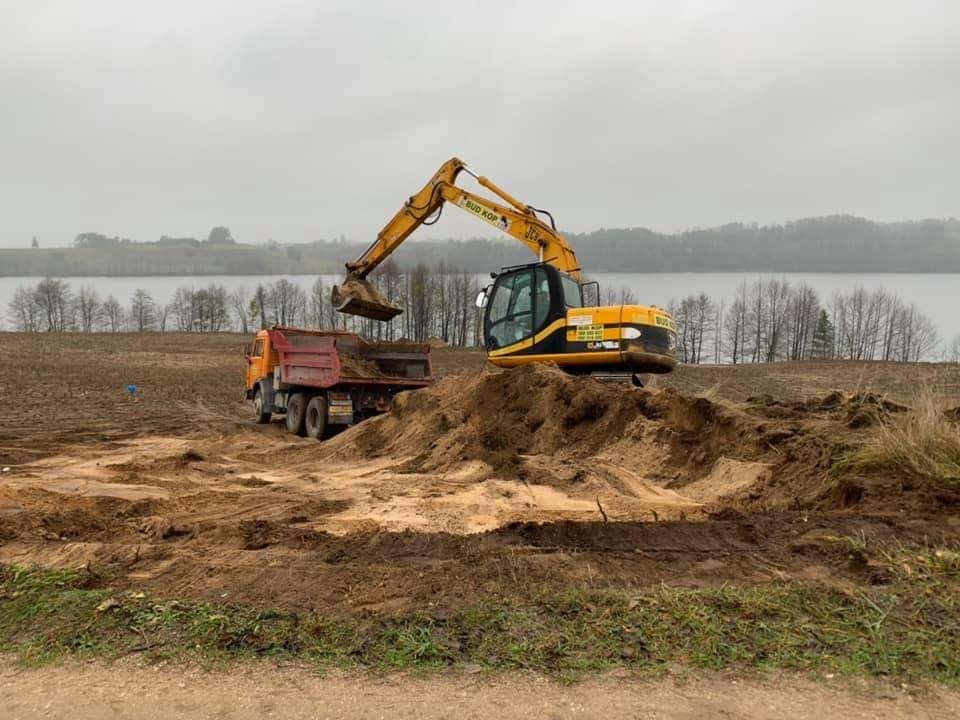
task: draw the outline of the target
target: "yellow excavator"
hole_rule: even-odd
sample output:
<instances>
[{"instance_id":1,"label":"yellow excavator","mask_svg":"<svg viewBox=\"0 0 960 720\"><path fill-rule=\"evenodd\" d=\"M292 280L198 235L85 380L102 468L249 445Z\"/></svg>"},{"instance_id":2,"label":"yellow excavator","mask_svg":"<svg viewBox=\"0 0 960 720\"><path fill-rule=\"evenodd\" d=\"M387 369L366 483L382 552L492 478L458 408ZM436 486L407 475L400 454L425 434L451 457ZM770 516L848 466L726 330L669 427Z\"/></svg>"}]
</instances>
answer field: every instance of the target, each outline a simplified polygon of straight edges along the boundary
<instances>
[{"instance_id":1,"label":"yellow excavator","mask_svg":"<svg viewBox=\"0 0 960 720\"><path fill-rule=\"evenodd\" d=\"M590 289L599 303L599 291L596 282L585 282L574 249L557 230L551 214L521 202L486 178L475 173L456 157L442 165L429 182L398 211L358 260L346 264L347 279L333 290L333 305L341 312L387 322L403 310L388 302L366 278L418 227L435 222L444 204L449 202L525 244L538 258L534 263L503 268L477 298L477 307L484 308L484 342L490 363L502 367L512 367L535 362L552 362L572 374L589 374L605 380L622 380L640 384L640 373L668 373L676 366L676 327L669 313L659 307L639 305L585 306L584 297ZM454 182L463 171L507 204L497 202L458 187Z\"/></svg>"}]
</instances>

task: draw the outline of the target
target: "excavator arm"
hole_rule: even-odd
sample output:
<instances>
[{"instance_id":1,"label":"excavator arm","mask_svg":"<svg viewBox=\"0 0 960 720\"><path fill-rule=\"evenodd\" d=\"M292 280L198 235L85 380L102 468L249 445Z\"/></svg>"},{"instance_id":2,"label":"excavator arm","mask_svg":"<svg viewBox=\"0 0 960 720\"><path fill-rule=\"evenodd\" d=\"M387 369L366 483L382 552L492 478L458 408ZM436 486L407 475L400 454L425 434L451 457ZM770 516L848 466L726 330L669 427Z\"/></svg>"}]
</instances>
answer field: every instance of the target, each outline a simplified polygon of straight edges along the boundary
<instances>
[{"instance_id":1,"label":"excavator arm","mask_svg":"<svg viewBox=\"0 0 960 720\"><path fill-rule=\"evenodd\" d=\"M432 224L445 203L450 203L490 224L526 245L539 259L580 280L580 269L574 250L556 230L551 215L549 225L537 215L543 212L522 203L485 177L474 174L459 158L452 158L440 168L422 190L410 198L379 233L376 240L357 260L346 264L348 273L344 284L334 288L333 301L339 311L380 320L388 320L402 311L388 302L365 278L421 225ZM498 196L504 204L465 190L454 184L461 171L467 172L482 186Z\"/></svg>"}]
</instances>

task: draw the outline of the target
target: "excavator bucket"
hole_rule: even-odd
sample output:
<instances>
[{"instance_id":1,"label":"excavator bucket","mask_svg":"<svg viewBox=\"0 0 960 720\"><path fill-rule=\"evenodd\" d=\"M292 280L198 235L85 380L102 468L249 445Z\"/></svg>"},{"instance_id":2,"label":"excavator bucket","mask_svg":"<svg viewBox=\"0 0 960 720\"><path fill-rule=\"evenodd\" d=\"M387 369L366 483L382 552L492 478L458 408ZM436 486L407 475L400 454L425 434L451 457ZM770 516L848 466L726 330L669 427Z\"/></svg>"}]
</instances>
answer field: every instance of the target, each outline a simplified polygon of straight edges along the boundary
<instances>
[{"instance_id":1,"label":"excavator bucket","mask_svg":"<svg viewBox=\"0 0 960 720\"><path fill-rule=\"evenodd\" d=\"M366 280L348 277L342 284L333 288L332 297L333 304L337 311L381 321L388 321L402 313L402 309L387 301L375 287Z\"/></svg>"}]
</instances>

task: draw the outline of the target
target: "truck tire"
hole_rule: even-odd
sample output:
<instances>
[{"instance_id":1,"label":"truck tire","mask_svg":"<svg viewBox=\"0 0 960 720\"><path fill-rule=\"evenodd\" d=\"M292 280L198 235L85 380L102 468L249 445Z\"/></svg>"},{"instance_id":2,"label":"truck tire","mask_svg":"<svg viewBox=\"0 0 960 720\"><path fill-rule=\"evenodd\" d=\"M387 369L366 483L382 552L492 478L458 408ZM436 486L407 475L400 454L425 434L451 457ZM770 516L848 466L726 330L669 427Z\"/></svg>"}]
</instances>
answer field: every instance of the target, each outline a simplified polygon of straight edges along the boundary
<instances>
[{"instance_id":1,"label":"truck tire","mask_svg":"<svg viewBox=\"0 0 960 720\"><path fill-rule=\"evenodd\" d=\"M272 413L270 408L265 407L264 395L261 388L259 386L255 389L253 403L255 419L258 424L265 424L270 422Z\"/></svg>"},{"instance_id":2,"label":"truck tire","mask_svg":"<svg viewBox=\"0 0 960 720\"><path fill-rule=\"evenodd\" d=\"M304 393L294 393L289 398L287 402L286 415L286 428L291 433L303 437L305 434L305 414L307 402Z\"/></svg>"},{"instance_id":3,"label":"truck tire","mask_svg":"<svg viewBox=\"0 0 960 720\"><path fill-rule=\"evenodd\" d=\"M306 407L305 424L306 436L320 440L324 439L327 435L327 400L325 395L321 394L311 398Z\"/></svg>"}]
</instances>

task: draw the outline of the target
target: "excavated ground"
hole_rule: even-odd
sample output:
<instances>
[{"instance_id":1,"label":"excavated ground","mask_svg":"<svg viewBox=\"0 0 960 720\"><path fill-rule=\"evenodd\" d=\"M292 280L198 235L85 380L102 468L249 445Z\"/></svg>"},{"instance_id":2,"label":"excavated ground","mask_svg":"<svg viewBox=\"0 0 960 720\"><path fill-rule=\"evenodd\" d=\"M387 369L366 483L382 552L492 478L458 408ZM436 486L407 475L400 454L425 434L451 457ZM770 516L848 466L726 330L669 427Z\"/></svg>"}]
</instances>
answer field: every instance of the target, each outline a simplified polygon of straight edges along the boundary
<instances>
[{"instance_id":1,"label":"excavated ground","mask_svg":"<svg viewBox=\"0 0 960 720\"><path fill-rule=\"evenodd\" d=\"M796 578L846 587L876 582L875 571L837 537L960 542L960 494L936 484L882 475L836 477L827 471L836 458L874 432L884 416L903 411L909 378L934 388L948 405L957 403L959 371L946 366L848 365L829 363L716 370L688 368L644 391L570 377L552 367L534 366L507 372L491 372L475 352L438 349L433 362L442 379L432 388L399 396L392 413L363 423L322 444L285 435L280 422L257 427L239 396L243 363L238 336L29 336L0 334L0 362L13 373L0 381L0 464L10 469L0 474L0 561L86 568L98 583L174 597L199 597L281 607L381 612L410 607L460 606L488 593L534 592L546 588L754 583ZM137 400L128 397L126 385L138 384ZM715 378L725 372L734 391Z\"/></svg>"}]
</instances>

